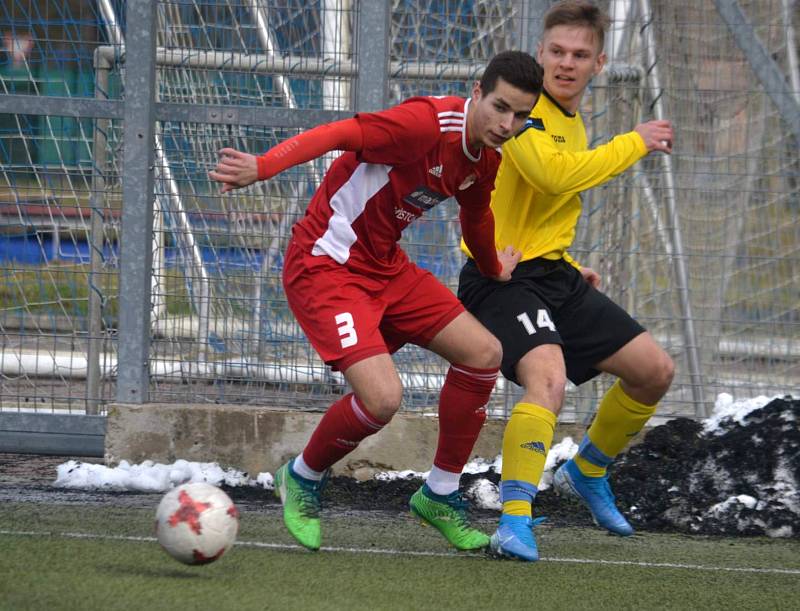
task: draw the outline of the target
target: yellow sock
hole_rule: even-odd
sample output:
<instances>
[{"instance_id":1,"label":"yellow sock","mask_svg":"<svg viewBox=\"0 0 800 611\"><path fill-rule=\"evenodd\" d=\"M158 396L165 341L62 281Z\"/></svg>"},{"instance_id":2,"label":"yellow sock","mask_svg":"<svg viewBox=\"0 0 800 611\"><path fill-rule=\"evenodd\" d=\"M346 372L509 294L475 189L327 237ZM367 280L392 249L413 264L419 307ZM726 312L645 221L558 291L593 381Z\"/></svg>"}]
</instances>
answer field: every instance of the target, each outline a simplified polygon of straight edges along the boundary
<instances>
[{"instance_id":1,"label":"yellow sock","mask_svg":"<svg viewBox=\"0 0 800 611\"><path fill-rule=\"evenodd\" d=\"M575 463L578 467L582 474L588 477L603 477L607 472L607 468L604 466L599 466L588 461L578 454L576 454L574 458Z\"/></svg>"},{"instance_id":2,"label":"yellow sock","mask_svg":"<svg viewBox=\"0 0 800 611\"><path fill-rule=\"evenodd\" d=\"M531 502L520 500L503 501L502 508L502 513L511 515L532 517L532 506Z\"/></svg>"},{"instance_id":3,"label":"yellow sock","mask_svg":"<svg viewBox=\"0 0 800 611\"><path fill-rule=\"evenodd\" d=\"M592 477L604 476L608 465L628 444L633 437L640 431L656 410L656 405L648 406L638 402L626 394L618 379L604 396L593 421L587 432L578 455L574 459L579 469L584 475Z\"/></svg>"},{"instance_id":4,"label":"yellow sock","mask_svg":"<svg viewBox=\"0 0 800 611\"><path fill-rule=\"evenodd\" d=\"M544 469L544 464L552 442L556 420L554 413L538 405L520 402L514 408L505 430L503 439L501 496L508 500L503 500L503 513L514 515L524 515L531 516L531 501L535 494Z\"/></svg>"}]
</instances>

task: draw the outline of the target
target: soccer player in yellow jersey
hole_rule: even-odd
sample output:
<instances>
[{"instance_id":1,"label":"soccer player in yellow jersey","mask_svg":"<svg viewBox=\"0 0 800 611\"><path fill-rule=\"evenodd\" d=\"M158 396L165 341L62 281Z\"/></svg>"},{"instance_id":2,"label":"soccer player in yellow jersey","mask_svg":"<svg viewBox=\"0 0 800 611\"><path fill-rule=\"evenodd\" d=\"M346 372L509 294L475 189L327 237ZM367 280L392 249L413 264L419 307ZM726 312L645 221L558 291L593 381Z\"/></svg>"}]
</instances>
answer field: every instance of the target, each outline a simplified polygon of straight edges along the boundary
<instances>
[{"instance_id":1,"label":"soccer player in yellow jersey","mask_svg":"<svg viewBox=\"0 0 800 611\"><path fill-rule=\"evenodd\" d=\"M501 341L503 348L502 374L524 388L524 394L513 410L504 434L501 488L502 516L490 546L496 554L532 561L538 558L531 511L563 400L566 378L578 385L605 371L619 378L604 397L575 457L558 470L553 480L557 491L577 496L586 504L599 525L618 535L631 535L634 530L615 506L606 471L613 459L642 428L669 387L675 370L672 360L641 325L599 290L600 277L593 269L582 267L568 255L581 209L580 192L603 183L627 169L652 151L671 153L673 130L668 121L648 121L590 151L578 108L589 81L602 70L606 57L602 51L609 18L588 0L564 0L553 5L544 16L544 31L536 56L544 71L544 91L521 133L503 145L503 156L491 202L496 221L496 246L521 252L521 261L506 284L482 277L471 257L464 266L459 281L459 298Z\"/></svg>"}]
</instances>

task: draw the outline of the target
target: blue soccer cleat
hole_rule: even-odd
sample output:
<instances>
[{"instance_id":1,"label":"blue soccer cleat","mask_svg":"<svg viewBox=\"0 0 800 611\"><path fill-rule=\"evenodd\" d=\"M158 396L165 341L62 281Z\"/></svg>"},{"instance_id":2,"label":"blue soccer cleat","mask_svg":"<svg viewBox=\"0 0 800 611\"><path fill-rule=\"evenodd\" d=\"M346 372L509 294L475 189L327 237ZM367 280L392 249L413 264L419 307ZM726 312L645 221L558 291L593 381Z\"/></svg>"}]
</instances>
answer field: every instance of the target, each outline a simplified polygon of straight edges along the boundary
<instances>
[{"instance_id":1,"label":"blue soccer cleat","mask_svg":"<svg viewBox=\"0 0 800 611\"><path fill-rule=\"evenodd\" d=\"M578 498L586 504L592 515L596 524L619 536L631 536L634 532L633 528L615 506L615 499L608 482L608 476L598 477L589 477L582 474L574 460L569 460L556 471L554 478L554 487L559 494L570 495Z\"/></svg>"},{"instance_id":2,"label":"blue soccer cleat","mask_svg":"<svg viewBox=\"0 0 800 611\"><path fill-rule=\"evenodd\" d=\"M532 527L542 522L544 518L533 520L527 516L521 516L502 514L497 531L492 536L490 540L490 551L496 555L532 562L539 560L538 550Z\"/></svg>"}]
</instances>

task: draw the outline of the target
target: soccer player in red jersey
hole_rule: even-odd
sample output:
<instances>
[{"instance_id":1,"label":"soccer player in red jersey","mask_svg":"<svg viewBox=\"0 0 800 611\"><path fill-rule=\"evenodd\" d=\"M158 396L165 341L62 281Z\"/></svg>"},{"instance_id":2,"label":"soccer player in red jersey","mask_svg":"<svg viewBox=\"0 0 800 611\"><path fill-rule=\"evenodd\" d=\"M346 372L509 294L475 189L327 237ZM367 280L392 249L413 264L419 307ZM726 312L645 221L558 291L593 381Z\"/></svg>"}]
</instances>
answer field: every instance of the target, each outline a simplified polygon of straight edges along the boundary
<instances>
[{"instance_id":1,"label":"soccer player in red jersey","mask_svg":"<svg viewBox=\"0 0 800 611\"><path fill-rule=\"evenodd\" d=\"M346 151L333 163L313 197L303 218L294 225L284 262L283 283L289 305L308 338L325 362L342 373L353 390L328 409L302 452L275 473L275 486L284 506L284 521L289 531L305 547L316 550L321 546L320 495L329 468L389 422L401 405L403 387L390 355L409 341L433 351L451 363L439 400L439 440L430 476L410 501L411 512L437 528L458 550L480 549L488 544L488 536L470 526L459 491L460 476L486 417L485 407L495 383L501 360L501 345L434 276L411 262L398 243L405 226L451 196L457 200L462 234L482 274L501 282L509 279L520 253L496 250L490 197L500 159L499 147L522 128L542 89L542 70L531 56L515 50L496 54L468 97L415 97L389 109L319 126L275 146L260 157L226 148L210 177L222 183L222 193L271 177L284 170L334 150Z\"/></svg>"}]
</instances>

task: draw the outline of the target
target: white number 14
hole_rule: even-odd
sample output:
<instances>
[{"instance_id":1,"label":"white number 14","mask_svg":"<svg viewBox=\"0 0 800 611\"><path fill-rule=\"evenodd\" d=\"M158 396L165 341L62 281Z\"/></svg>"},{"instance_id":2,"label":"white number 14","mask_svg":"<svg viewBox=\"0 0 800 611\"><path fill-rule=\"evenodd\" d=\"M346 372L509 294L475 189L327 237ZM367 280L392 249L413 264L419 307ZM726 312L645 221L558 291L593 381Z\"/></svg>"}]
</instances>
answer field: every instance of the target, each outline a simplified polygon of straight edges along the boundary
<instances>
[{"instance_id":1,"label":"white number 14","mask_svg":"<svg viewBox=\"0 0 800 611\"><path fill-rule=\"evenodd\" d=\"M547 310L543 309L539 309L537 312L536 326L540 328L547 328L554 332L556 331L555 326L549 316ZM517 316L517 321L520 321L528 334L532 335L536 333L536 328L527 313L525 312Z\"/></svg>"}]
</instances>

